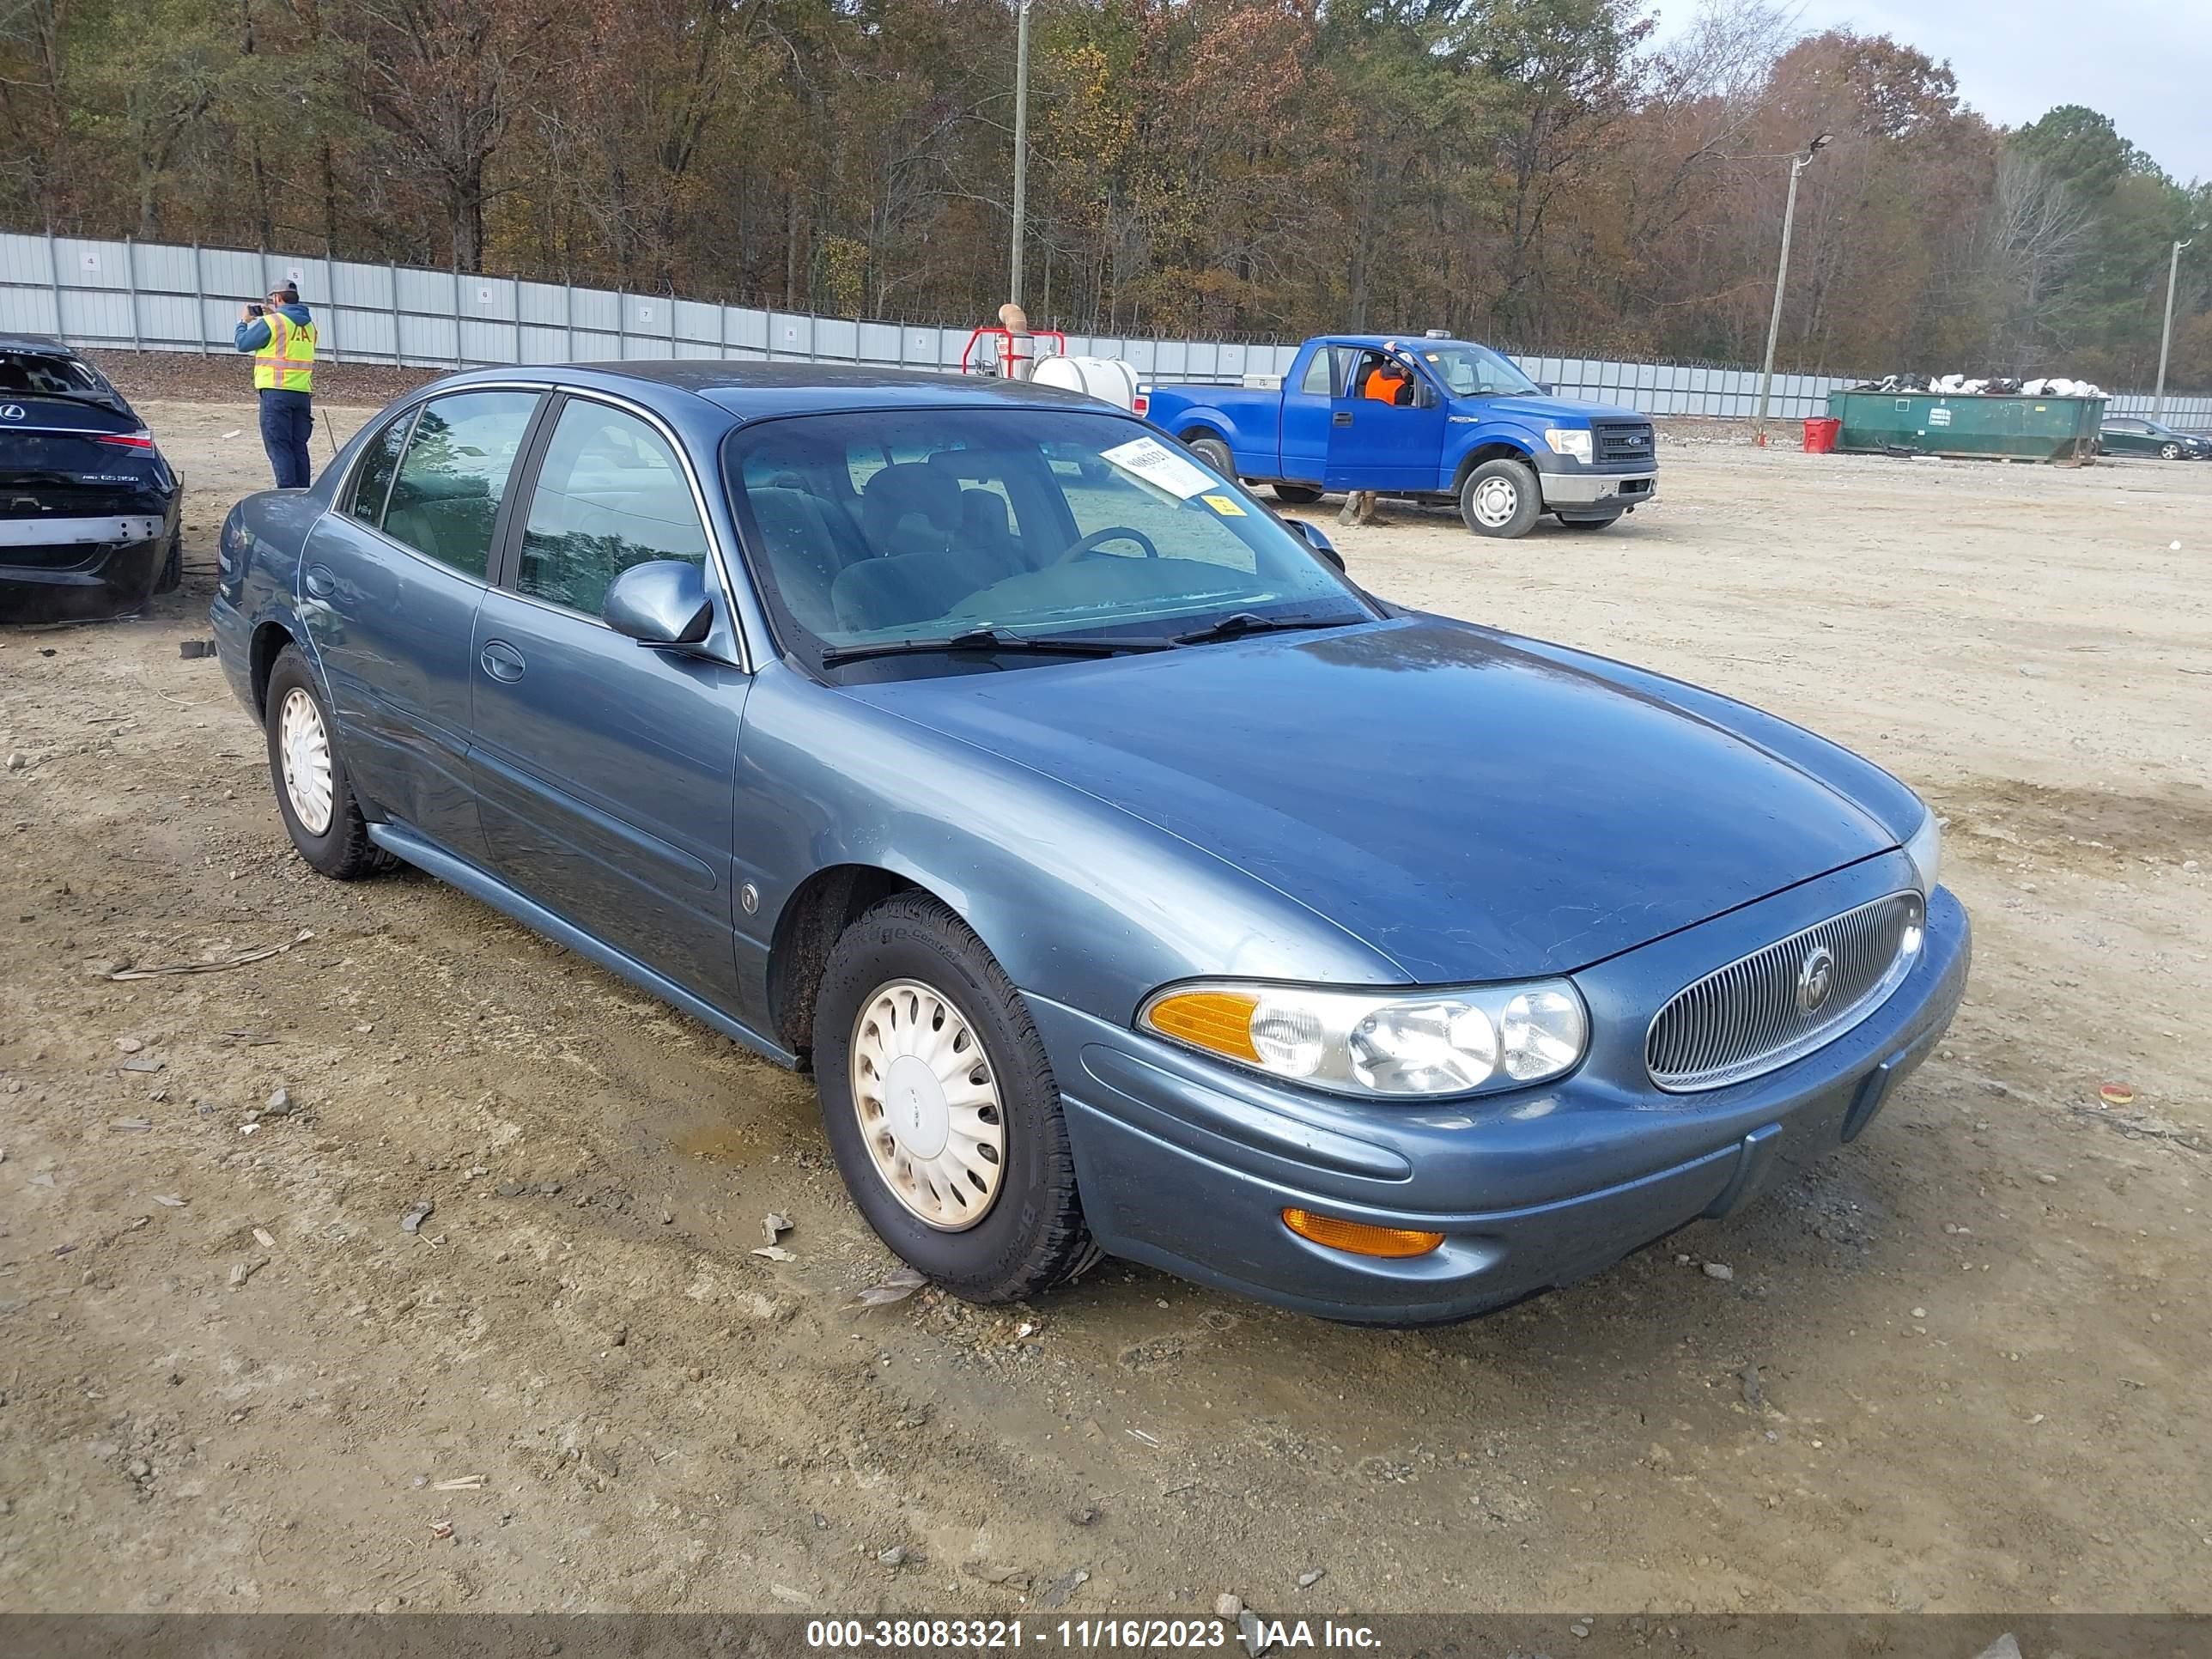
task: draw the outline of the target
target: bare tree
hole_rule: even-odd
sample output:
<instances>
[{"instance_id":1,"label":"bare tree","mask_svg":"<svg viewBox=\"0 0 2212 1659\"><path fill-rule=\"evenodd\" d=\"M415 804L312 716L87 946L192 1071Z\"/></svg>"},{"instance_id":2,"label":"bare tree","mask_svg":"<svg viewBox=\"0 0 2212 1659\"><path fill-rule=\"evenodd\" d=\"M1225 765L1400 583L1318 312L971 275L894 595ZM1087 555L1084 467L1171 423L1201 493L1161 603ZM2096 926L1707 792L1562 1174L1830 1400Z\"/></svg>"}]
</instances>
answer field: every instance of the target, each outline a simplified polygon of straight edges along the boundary
<instances>
[{"instance_id":1,"label":"bare tree","mask_svg":"<svg viewBox=\"0 0 2212 1659\"><path fill-rule=\"evenodd\" d=\"M1998 357L2012 367L2027 367L2030 357L2052 343L2063 279L2085 251L2094 227L2091 212L2049 169L2019 149L2008 147L1998 159L1994 184L1976 242L1974 262L1988 310L1989 337Z\"/></svg>"}]
</instances>

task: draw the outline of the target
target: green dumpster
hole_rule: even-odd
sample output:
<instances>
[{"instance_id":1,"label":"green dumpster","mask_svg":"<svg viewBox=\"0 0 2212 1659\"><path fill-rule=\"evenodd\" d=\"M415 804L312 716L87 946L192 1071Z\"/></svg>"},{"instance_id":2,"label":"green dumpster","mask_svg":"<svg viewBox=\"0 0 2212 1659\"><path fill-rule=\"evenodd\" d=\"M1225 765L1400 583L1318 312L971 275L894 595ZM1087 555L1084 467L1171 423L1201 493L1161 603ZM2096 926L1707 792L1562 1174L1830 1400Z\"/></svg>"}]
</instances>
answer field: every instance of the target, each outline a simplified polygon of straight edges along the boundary
<instances>
[{"instance_id":1,"label":"green dumpster","mask_svg":"<svg viewBox=\"0 0 2212 1659\"><path fill-rule=\"evenodd\" d=\"M2081 465L2094 459L2106 400L2101 398L1838 391L1828 396L1828 413L1842 423L1837 447L1844 452L1878 453L1897 448L1936 456L2011 459Z\"/></svg>"}]
</instances>

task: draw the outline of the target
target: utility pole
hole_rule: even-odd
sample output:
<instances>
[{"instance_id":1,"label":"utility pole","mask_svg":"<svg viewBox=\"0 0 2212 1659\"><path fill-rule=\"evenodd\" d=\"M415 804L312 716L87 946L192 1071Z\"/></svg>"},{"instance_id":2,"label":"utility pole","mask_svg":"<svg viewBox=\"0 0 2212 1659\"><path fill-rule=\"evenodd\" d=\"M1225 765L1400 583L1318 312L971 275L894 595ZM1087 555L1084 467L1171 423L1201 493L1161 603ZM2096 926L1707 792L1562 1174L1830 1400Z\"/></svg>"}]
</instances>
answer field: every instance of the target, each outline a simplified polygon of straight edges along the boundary
<instances>
[{"instance_id":1,"label":"utility pole","mask_svg":"<svg viewBox=\"0 0 2212 1659\"><path fill-rule=\"evenodd\" d=\"M1010 302L1018 307L1022 304L1024 280L1029 59L1031 0L1018 0L1018 30L1010 288Z\"/></svg>"},{"instance_id":2,"label":"utility pole","mask_svg":"<svg viewBox=\"0 0 2212 1659\"><path fill-rule=\"evenodd\" d=\"M2193 244L2194 237L2172 243L2170 256L2169 277L2152 416L2153 420L2161 419L2172 331L2179 252Z\"/></svg>"},{"instance_id":3,"label":"utility pole","mask_svg":"<svg viewBox=\"0 0 2212 1659\"><path fill-rule=\"evenodd\" d=\"M1771 386L1782 315L1800 173L1818 152L1831 142L1831 135L1824 132L1814 138L1802 155L1792 155L1778 268L1761 377L1757 416L1759 441L1764 443L1768 417Z\"/></svg>"}]
</instances>

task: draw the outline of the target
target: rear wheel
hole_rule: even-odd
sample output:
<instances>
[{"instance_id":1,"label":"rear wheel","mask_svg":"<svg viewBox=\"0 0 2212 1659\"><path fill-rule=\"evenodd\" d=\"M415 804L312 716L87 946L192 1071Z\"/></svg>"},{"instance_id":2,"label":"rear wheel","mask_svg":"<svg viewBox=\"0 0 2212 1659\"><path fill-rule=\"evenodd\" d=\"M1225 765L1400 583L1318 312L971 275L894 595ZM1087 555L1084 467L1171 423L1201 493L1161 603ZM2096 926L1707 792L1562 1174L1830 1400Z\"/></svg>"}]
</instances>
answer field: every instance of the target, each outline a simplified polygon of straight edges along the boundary
<instances>
[{"instance_id":1,"label":"rear wheel","mask_svg":"<svg viewBox=\"0 0 2212 1659\"><path fill-rule=\"evenodd\" d=\"M1278 482L1272 486L1273 493L1277 499L1291 505L1310 505L1320 500L1324 493L1319 487L1304 484Z\"/></svg>"},{"instance_id":2,"label":"rear wheel","mask_svg":"<svg viewBox=\"0 0 2212 1659\"><path fill-rule=\"evenodd\" d=\"M337 880L352 880L386 866L391 860L368 839L367 823L355 799L319 690L298 647L288 644L276 657L268 680L264 713L270 767L281 816L297 851L314 869Z\"/></svg>"},{"instance_id":3,"label":"rear wheel","mask_svg":"<svg viewBox=\"0 0 2212 1659\"><path fill-rule=\"evenodd\" d=\"M153 589L155 594L174 592L181 586L183 574L181 527L172 535L165 558Z\"/></svg>"},{"instance_id":4,"label":"rear wheel","mask_svg":"<svg viewBox=\"0 0 2212 1659\"><path fill-rule=\"evenodd\" d=\"M1227 444L1217 438L1201 437L1188 441L1187 447L1209 466L1225 478L1234 481L1237 477L1233 456Z\"/></svg>"},{"instance_id":5,"label":"rear wheel","mask_svg":"<svg viewBox=\"0 0 2212 1659\"><path fill-rule=\"evenodd\" d=\"M846 1184L869 1224L895 1253L931 1279L972 1302L1006 1302L1033 1295L1073 1278L1097 1257L1081 1212L1059 1092L1040 1037L1011 981L970 929L934 899L909 892L883 901L848 928L834 949L817 1000L815 1070L827 1136Z\"/></svg>"},{"instance_id":6,"label":"rear wheel","mask_svg":"<svg viewBox=\"0 0 2212 1659\"><path fill-rule=\"evenodd\" d=\"M1510 538L1526 535L1542 511L1537 474L1522 461L1499 458L1475 466L1462 483L1458 500L1464 521L1477 535Z\"/></svg>"},{"instance_id":7,"label":"rear wheel","mask_svg":"<svg viewBox=\"0 0 2212 1659\"><path fill-rule=\"evenodd\" d=\"M1600 515L1578 517L1559 516L1559 521L1562 528L1570 531L1584 532L1602 530L1616 523L1623 514L1619 512Z\"/></svg>"}]
</instances>

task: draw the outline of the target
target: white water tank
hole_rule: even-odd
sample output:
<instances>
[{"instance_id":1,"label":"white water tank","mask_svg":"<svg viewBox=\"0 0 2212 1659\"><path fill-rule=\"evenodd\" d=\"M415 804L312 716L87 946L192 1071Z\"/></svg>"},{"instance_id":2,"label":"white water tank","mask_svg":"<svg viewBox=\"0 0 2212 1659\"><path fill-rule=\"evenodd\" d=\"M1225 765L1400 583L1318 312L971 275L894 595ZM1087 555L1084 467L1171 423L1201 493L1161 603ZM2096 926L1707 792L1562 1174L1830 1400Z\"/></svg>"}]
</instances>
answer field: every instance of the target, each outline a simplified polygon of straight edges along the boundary
<instances>
[{"instance_id":1,"label":"white water tank","mask_svg":"<svg viewBox=\"0 0 2212 1659\"><path fill-rule=\"evenodd\" d=\"M1085 356L1057 356L1038 359L1029 378L1036 384L1080 392L1103 400L1125 410L1133 410L1139 380L1132 365L1124 360Z\"/></svg>"}]
</instances>

